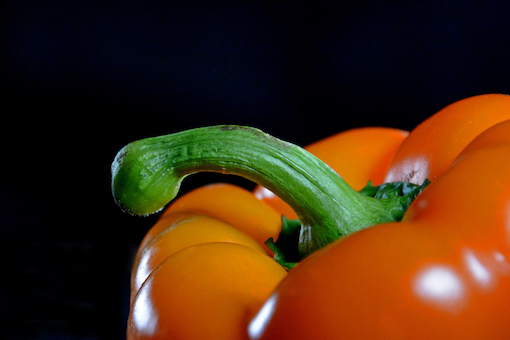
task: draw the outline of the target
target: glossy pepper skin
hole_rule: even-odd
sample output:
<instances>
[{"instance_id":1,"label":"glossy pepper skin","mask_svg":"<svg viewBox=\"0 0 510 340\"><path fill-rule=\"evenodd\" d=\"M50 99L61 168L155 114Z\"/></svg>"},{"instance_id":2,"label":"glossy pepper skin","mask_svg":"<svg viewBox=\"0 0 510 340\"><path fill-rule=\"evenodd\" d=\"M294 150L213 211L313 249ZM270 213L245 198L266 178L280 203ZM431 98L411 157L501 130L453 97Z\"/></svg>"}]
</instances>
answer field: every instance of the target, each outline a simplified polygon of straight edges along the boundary
<instances>
[{"instance_id":1,"label":"glossy pepper skin","mask_svg":"<svg viewBox=\"0 0 510 340\"><path fill-rule=\"evenodd\" d=\"M245 323L256 311L281 279L286 275L286 271L269 257L263 243L259 243L255 238L268 238L278 234L281 223L279 215L271 208L254 197L251 192L233 185L220 183L197 188L176 200L167 208L158 221L145 236L140 245L134 260L131 281L131 306L127 333L128 339L203 339L210 336L220 339L245 339Z\"/></svg>"},{"instance_id":2,"label":"glossy pepper skin","mask_svg":"<svg viewBox=\"0 0 510 340\"><path fill-rule=\"evenodd\" d=\"M230 225L243 232L252 238L268 251L264 243L270 237L276 239L281 230L281 216L269 206L254 198L250 191L228 183L214 183L197 188L181 196L165 209L157 222L147 233L140 244L134 262L134 268L144 248L158 236L182 221L197 217L206 216L214 218Z\"/></svg>"},{"instance_id":3,"label":"glossy pepper skin","mask_svg":"<svg viewBox=\"0 0 510 340\"><path fill-rule=\"evenodd\" d=\"M384 182L406 181L420 185L426 179L434 181L445 172L461 151L478 135L488 128L500 122L510 119L510 96L503 94L487 94L466 98L453 103L444 108L423 122L415 128L398 149L392 159L385 177Z\"/></svg>"},{"instance_id":4,"label":"glossy pepper skin","mask_svg":"<svg viewBox=\"0 0 510 340\"><path fill-rule=\"evenodd\" d=\"M140 244L134 259L131 280L132 298L137 293L140 287L153 270L167 257L181 249L197 244L215 242L229 242L242 244L264 253L269 252L263 242L271 237L277 237L281 227L281 218L272 208L257 200L249 191L231 184L217 183L198 188L178 198L166 209L157 222L148 232Z\"/></svg>"},{"instance_id":5,"label":"glossy pepper skin","mask_svg":"<svg viewBox=\"0 0 510 340\"><path fill-rule=\"evenodd\" d=\"M231 184L223 183L215 183L198 188L176 199L164 212L161 217L178 212L191 212L205 215L217 218L236 227L249 235L261 245L270 237L277 238L281 230L281 215L268 205L255 199L253 194L247 190Z\"/></svg>"},{"instance_id":6,"label":"glossy pepper skin","mask_svg":"<svg viewBox=\"0 0 510 340\"><path fill-rule=\"evenodd\" d=\"M132 301L128 323L127 340L142 339L210 339L241 340L246 339L246 324L274 288L286 274L285 270L265 254L243 245L230 242L211 242L187 247L166 258L147 278Z\"/></svg>"},{"instance_id":7,"label":"glossy pepper skin","mask_svg":"<svg viewBox=\"0 0 510 340\"><path fill-rule=\"evenodd\" d=\"M136 256L132 272L131 288L133 298L149 275L168 257L185 248L199 244L218 242L226 242L240 244L255 250L266 256L264 248L256 242L253 238L239 230L233 226L215 218L204 215L193 215L185 219L181 219L182 214L167 215L160 223L168 224L168 228L162 232L154 239L140 250L139 255Z\"/></svg>"},{"instance_id":8,"label":"glossy pepper skin","mask_svg":"<svg viewBox=\"0 0 510 340\"><path fill-rule=\"evenodd\" d=\"M174 228L179 224L193 219L209 217L219 220L234 227L252 238L263 247L266 240L271 237L277 239L278 235L281 230L281 216L267 205L255 199L253 195L247 190L228 183L216 183L197 188L179 197L164 211L155 225L145 235L138 248L134 261L133 275L135 275L138 262L141 254L148 245L167 231ZM194 243L200 243L198 239L194 239ZM180 241L180 237L176 237L176 241ZM193 234L187 230L187 234Z\"/></svg>"},{"instance_id":9,"label":"glossy pepper skin","mask_svg":"<svg viewBox=\"0 0 510 340\"><path fill-rule=\"evenodd\" d=\"M508 320L510 309L510 237L509 220L510 212L510 120L492 127L473 140L461 153L450 168L434 182L412 203L401 222L378 225L350 235L322 249L300 263L280 284L248 328L251 339L382 339L507 339L510 331Z\"/></svg>"}]
</instances>

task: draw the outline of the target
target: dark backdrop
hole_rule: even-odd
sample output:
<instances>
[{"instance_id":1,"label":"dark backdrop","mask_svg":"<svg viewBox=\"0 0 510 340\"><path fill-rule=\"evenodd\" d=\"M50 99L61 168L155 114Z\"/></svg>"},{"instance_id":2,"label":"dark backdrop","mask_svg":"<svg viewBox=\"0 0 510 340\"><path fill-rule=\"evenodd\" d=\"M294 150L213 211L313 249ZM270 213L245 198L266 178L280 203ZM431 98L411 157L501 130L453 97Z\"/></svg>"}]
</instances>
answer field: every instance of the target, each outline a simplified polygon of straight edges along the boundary
<instances>
[{"instance_id":1,"label":"dark backdrop","mask_svg":"<svg viewBox=\"0 0 510 340\"><path fill-rule=\"evenodd\" d=\"M0 296L2 335L9 339L123 339L128 311L128 279L133 251L156 217L138 218L123 215L115 205L110 194L110 164L117 151L129 141L199 126L226 123L256 126L276 136L303 145L347 128L374 125L410 129L445 105L468 96L492 92L510 93L510 19L510 1L364 1L340 2L246 1L93 1L20 1L2 5L2 134L0 194L1 262ZM185 180L184 191L210 181L231 181L250 188L250 183L227 176L199 175Z\"/></svg>"}]
</instances>

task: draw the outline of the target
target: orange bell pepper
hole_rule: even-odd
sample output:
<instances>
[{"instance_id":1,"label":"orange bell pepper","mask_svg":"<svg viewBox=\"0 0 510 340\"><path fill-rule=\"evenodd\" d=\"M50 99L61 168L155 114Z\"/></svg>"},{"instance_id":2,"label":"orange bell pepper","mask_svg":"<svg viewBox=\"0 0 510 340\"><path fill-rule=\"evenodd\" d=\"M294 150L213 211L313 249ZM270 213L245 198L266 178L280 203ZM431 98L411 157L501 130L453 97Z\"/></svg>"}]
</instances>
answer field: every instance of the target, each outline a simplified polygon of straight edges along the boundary
<instances>
[{"instance_id":1,"label":"orange bell pepper","mask_svg":"<svg viewBox=\"0 0 510 340\"><path fill-rule=\"evenodd\" d=\"M296 245L302 261L288 274L264 253L259 240L277 230L269 222L257 242L250 242L239 229L225 227L224 222L207 222L217 230L209 232L212 236L197 237L198 245L189 236L200 231L184 232L184 225L204 211L193 211L193 198L180 210L170 211L160 220L170 222L169 230L159 225L144 244L137 267L144 268L143 252L154 261L135 286L128 327L128 338L162 338L287 339L336 338L340 335L350 338L503 338L508 332L506 316L510 309L510 248L508 230L508 208L510 204L510 144L501 136L509 134L509 123L496 124L508 119L508 96L488 95L465 99L441 111L413 130L396 151L385 179L399 177L417 182L426 173L434 182L421 193L423 186L400 183L383 183L372 195L373 187L363 193L355 190L334 170L308 151L248 127L230 126L207 127L129 143L118 153L112 165L112 190L117 204L128 213L143 215L158 211L176 196L181 182L189 174L204 171L241 175L267 188L290 206L300 220ZM175 246L169 235L181 233L183 243ZM259 289L245 284L244 276L251 279ZM222 220L222 214L204 219ZM230 222L243 221L242 213Z\"/></svg>"},{"instance_id":2,"label":"orange bell pepper","mask_svg":"<svg viewBox=\"0 0 510 340\"><path fill-rule=\"evenodd\" d=\"M248 327L251 340L287 339L334 339L340 337L350 339L506 339L510 330L508 316L510 312L510 231L508 227L510 200L510 121L505 121L489 129L472 141L460 154L453 166L422 192L408 209L401 223L381 224L350 235L317 252L298 265L281 283Z\"/></svg>"}]
</instances>

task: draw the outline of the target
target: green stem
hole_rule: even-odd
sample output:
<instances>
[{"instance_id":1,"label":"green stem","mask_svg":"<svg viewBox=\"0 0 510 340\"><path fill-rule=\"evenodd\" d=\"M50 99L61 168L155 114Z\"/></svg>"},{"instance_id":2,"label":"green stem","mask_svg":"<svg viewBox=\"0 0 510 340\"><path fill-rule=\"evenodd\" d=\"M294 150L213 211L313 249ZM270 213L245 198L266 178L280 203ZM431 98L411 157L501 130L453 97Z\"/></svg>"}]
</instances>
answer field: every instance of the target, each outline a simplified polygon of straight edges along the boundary
<instances>
[{"instance_id":1,"label":"green stem","mask_svg":"<svg viewBox=\"0 0 510 340\"><path fill-rule=\"evenodd\" d=\"M360 194L354 190L332 169L316 157L298 146L280 140L253 128L236 126L215 126L189 130L169 135L144 139L130 143L120 150L112 164L112 191L117 204L126 212L138 215L147 215L158 211L176 197L182 180L189 174L205 171L217 172L242 176L267 188L285 201L294 209L302 224L299 245L300 254L307 255L341 237L370 226L381 223L400 219L410 203L408 198L377 199Z\"/></svg>"}]
</instances>

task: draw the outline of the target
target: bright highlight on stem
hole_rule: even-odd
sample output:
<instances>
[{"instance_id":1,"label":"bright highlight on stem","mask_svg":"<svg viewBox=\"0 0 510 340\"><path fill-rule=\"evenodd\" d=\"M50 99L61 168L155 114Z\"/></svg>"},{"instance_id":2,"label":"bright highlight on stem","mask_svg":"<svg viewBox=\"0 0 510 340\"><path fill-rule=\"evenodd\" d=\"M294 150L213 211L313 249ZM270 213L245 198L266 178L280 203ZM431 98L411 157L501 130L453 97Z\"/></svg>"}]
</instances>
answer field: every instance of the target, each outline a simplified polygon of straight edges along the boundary
<instances>
[{"instance_id":1,"label":"bright highlight on stem","mask_svg":"<svg viewBox=\"0 0 510 340\"><path fill-rule=\"evenodd\" d=\"M190 174L205 171L239 175L267 188L281 198L294 209L302 224L299 242L300 253L305 256L341 237L372 225L401 219L407 208L417 193L392 198L380 199L369 197L355 191L333 170L319 159L300 147L273 137L255 128L225 125L194 129L168 135L136 141L127 145L118 152L112 164L112 188L114 199L123 210L133 215L147 215L158 211L176 197L182 180Z\"/></svg>"}]
</instances>

